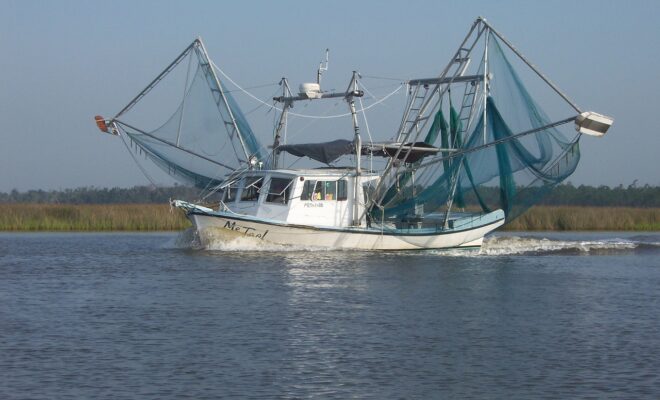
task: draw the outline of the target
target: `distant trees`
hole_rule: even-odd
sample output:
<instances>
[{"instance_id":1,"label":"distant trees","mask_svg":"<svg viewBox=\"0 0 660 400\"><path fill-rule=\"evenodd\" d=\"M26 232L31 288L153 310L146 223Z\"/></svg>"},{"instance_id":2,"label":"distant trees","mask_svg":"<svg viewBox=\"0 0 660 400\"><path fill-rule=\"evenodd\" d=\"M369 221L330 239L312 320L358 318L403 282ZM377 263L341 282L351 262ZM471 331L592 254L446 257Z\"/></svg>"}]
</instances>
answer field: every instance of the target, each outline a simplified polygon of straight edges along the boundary
<instances>
[{"instance_id":1,"label":"distant trees","mask_svg":"<svg viewBox=\"0 0 660 400\"><path fill-rule=\"evenodd\" d=\"M535 187L517 188L515 202L530 205L569 206L614 207L628 207L647 208L660 207L660 187L647 185L640 187L633 185L624 188L622 184L613 188L606 186L600 186L596 187L583 185L576 187L569 183L554 187L547 192L544 187ZM500 195L498 187L480 187L479 193L483 201L488 204L497 203ZM465 197L466 203L472 205L478 205L478 200L473 191L467 191Z\"/></svg>"},{"instance_id":2,"label":"distant trees","mask_svg":"<svg viewBox=\"0 0 660 400\"><path fill-rule=\"evenodd\" d=\"M136 186L132 188L106 188L86 187L71 189L47 191L41 190L32 190L25 192L19 192L14 190L9 193L0 193L0 203L34 203L57 204L104 204L137 203L165 203L171 198L190 200L194 200L200 197L200 190L189 187L179 185L170 187Z\"/></svg>"},{"instance_id":3,"label":"distant trees","mask_svg":"<svg viewBox=\"0 0 660 400\"><path fill-rule=\"evenodd\" d=\"M132 203L165 203L172 198L193 201L200 198L200 189L177 185L170 187L137 186L132 188L106 188L86 187L71 189L49 191L39 190L32 190L25 192L12 191L8 193L0 192L0 203L33 203L56 204L109 204ZM546 194L537 200L533 188L524 189L535 204L546 205L556 205L612 207L660 207L660 187L645 185L639 187L633 184L626 187L622 185L612 188L605 186L596 187L583 185L575 187L570 182L556 187ZM499 195L498 188L481 188L480 192L483 200L496 199ZM467 203L476 205L477 201L473 194L468 193L465 199Z\"/></svg>"},{"instance_id":4,"label":"distant trees","mask_svg":"<svg viewBox=\"0 0 660 400\"><path fill-rule=\"evenodd\" d=\"M660 187L647 185L638 187L634 184L624 188L623 184L613 188L606 186L601 186L595 187L582 185L575 187L569 183L555 187L548 195L542 198L539 204L548 205L600 206L614 206L637 207L660 207Z\"/></svg>"}]
</instances>

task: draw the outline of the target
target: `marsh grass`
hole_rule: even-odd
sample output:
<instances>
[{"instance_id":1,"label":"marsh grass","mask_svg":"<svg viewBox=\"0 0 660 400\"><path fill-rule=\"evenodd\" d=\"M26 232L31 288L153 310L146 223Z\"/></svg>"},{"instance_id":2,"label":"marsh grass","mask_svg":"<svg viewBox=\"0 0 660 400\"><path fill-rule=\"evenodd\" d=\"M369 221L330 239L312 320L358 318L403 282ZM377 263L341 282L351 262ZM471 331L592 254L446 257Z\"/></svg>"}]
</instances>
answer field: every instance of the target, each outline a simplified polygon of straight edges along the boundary
<instances>
[{"instance_id":1,"label":"marsh grass","mask_svg":"<svg viewBox=\"0 0 660 400\"><path fill-rule=\"evenodd\" d=\"M170 209L169 205L157 204L78 205L27 204L0 204L0 230L9 231L153 231L182 230L192 225L185 217L182 212Z\"/></svg>"},{"instance_id":2,"label":"marsh grass","mask_svg":"<svg viewBox=\"0 0 660 400\"><path fill-rule=\"evenodd\" d=\"M660 230L660 208L599 207L556 206L535 206L504 227L504 230L519 231L656 231Z\"/></svg>"},{"instance_id":3,"label":"marsh grass","mask_svg":"<svg viewBox=\"0 0 660 400\"><path fill-rule=\"evenodd\" d=\"M173 210L166 204L70 205L11 203L13 204L0 204L0 230L5 231L155 231L182 230L192 226L180 210ZM601 230L660 231L660 208L590 207L556 206L538 206L532 208L502 229L514 231L578 231Z\"/></svg>"}]
</instances>

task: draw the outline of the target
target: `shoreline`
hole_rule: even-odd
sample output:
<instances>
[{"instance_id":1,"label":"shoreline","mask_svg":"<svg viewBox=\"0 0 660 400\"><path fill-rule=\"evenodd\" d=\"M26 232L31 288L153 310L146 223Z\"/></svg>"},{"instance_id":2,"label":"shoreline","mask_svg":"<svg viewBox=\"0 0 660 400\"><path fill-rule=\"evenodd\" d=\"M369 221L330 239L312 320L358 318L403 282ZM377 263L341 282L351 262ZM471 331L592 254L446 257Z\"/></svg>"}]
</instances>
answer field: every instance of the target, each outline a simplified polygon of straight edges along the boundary
<instances>
[{"instance_id":1,"label":"shoreline","mask_svg":"<svg viewBox=\"0 0 660 400\"><path fill-rule=\"evenodd\" d=\"M5 203L0 205L0 232L166 232L181 231L193 226L180 211L171 209L168 204L86 204L80 205L64 204ZM602 207L560 206L535 206L504 227L496 230L500 232L602 232L606 231L649 232L660 231L660 208Z\"/></svg>"}]
</instances>

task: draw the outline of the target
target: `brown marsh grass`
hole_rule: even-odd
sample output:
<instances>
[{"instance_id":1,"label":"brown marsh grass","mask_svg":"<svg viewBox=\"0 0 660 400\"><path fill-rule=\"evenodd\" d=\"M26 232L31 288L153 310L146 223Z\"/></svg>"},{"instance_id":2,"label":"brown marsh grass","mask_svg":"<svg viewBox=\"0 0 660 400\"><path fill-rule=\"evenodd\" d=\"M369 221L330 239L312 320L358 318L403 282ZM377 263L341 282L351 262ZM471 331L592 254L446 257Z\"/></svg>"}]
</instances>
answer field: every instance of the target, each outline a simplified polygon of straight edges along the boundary
<instances>
[{"instance_id":1,"label":"brown marsh grass","mask_svg":"<svg viewBox=\"0 0 660 400\"><path fill-rule=\"evenodd\" d=\"M180 210L171 210L168 204L73 205L37 204L13 204L0 204L0 230L5 231L155 231L182 230L192 226ZM603 230L660 231L660 208L588 207L558 206L538 206L532 208L502 229L514 231L586 231Z\"/></svg>"},{"instance_id":2,"label":"brown marsh grass","mask_svg":"<svg viewBox=\"0 0 660 400\"><path fill-rule=\"evenodd\" d=\"M504 227L504 230L518 231L660 231L660 208L599 207L556 206L535 206Z\"/></svg>"},{"instance_id":3,"label":"brown marsh grass","mask_svg":"<svg viewBox=\"0 0 660 400\"><path fill-rule=\"evenodd\" d=\"M182 212L170 209L169 205L156 204L80 205L26 204L0 204L0 230L9 231L150 231L183 230L191 225Z\"/></svg>"}]
</instances>

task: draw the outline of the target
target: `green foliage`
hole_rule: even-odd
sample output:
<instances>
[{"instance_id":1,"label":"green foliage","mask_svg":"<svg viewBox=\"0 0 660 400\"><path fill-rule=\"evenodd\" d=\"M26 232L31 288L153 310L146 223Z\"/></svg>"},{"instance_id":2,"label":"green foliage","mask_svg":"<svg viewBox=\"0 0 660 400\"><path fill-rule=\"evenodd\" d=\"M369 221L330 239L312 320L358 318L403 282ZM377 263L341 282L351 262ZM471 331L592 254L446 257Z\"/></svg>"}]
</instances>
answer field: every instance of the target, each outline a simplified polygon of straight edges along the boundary
<instances>
[{"instance_id":1,"label":"green foliage","mask_svg":"<svg viewBox=\"0 0 660 400\"><path fill-rule=\"evenodd\" d=\"M104 204L153 203L166 204L170 198L195 201L199 196L199 189L179 185L170 187L136 186L132 188L107 188L85 187L74 189L56 190L52 191L32 190L25 192L19 192L15 190L9 193L0 193L0 203L29 203L52 204Z\"/></svg>"},{"instance_id":2,"label":"green foliage","mask_svg":"<svg viewBox=\"0 0 660 400\"><path fill-rule=\"evenodd\" d=\"M560 185L556 187L545 197L537 204L551 205L599 206L598 207L612 206L621 207L660 207L660 187L647 185L638 188L635 184L625 187L621 185L614 188L606 186L600 186L596 187L581 185L576 187L569 183L564 185Z\"/></svg>"},{"instance_id":3,"label":"green foliage","mask_svg":"<svg viewBox=\"0 0 660 400\"><path fill-rule=\"evenodd\" d=\"M660 207L660 187L646 185L642 187L631 185L626 188L621 185L614 188L603 186L596 187L581 185L576 187L569 183L563 185L559 185L555 187L537 201L536 205L559 206L611 207L636 207L647 208ZM488 202L499 196L500 192L499 188L489 187L482 187L479 194ZM478 201L473 192L465 196L467 205L477 205ZM534 197L533 190L544 190L540 188L517 188L518 192L525 190L530 197Z\"/></svg>"}]
</instances>

